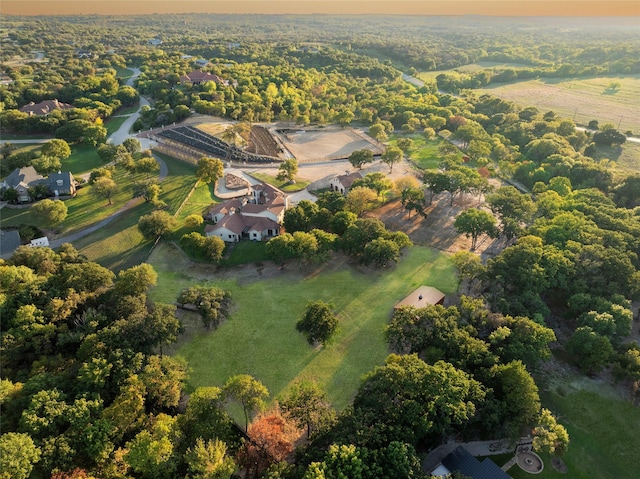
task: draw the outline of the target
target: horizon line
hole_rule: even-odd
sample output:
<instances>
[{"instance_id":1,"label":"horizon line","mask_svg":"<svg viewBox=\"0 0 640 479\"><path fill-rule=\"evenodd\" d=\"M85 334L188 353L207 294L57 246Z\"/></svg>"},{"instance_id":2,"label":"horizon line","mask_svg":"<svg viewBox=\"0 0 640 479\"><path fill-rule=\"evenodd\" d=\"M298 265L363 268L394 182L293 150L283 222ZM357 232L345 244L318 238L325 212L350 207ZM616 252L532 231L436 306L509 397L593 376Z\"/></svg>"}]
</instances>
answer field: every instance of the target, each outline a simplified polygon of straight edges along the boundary
<instances>
[{"instance_id":1,"label":"horizon line","mask_svg":"<svg viewBox=\"0 0 640 479\"><path fill-rule=\"evenodd\" d=\"M513 17L571 17L578 18L611 17L640 17L640 2L636 0L535 0L531 1L489 0L428 0L424 1L410 0L390 1L363 0L339 1L315 0L303 1L283 0L265 1L251 0L229 1L212 1L190 0L178 2L167 0L113 0L109 1L73 0L3 0L0 4L0 13L9 16L133 16L161 14L281 15L364 15L383 16L478 16L490 18ZM118 13L113 13L117 4Z\"/></svg>"}]
</instances>

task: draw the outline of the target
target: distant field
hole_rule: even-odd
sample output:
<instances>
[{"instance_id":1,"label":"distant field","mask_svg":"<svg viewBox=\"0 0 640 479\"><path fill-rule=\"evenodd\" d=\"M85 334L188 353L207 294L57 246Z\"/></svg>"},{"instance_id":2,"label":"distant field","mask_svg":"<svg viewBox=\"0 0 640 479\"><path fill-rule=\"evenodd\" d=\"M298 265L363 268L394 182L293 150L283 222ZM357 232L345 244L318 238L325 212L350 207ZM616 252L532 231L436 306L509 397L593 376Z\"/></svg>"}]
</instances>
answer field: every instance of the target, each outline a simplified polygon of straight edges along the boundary
<instances>
[{"instance_id":1,"label":"distant field","mask_svg":"<svg viewBox=\"0 0 640 479\"><path fill-rule=\"evenodd\" d=\"M506 84L496 84L477 91L481 94L486 93L512 101L522 106L533 106L544 112L551 110L563 117L574 119L577 124L585 125L595 118L600 124L611 123L624 132L630 130L640 135L640 74L623 77L602 77L586 79L542 79ZM620 88L614 93L607 93L610 83L620 83Z\"/></svg>"},{"instance_id":2,"label":"distant field","mask_svg":"<svg viewBox=\"0 0 640 479\"><path fill-rule=\"evenodd\" d=\"M395 303L421 284L432 284L449 294L457 289L457 279L447 255L426 247L413 247L397 266L382 270L355 268L341 261L301 271L292 263L282 271L272 265L255 264L239 269L221 269L187 263L172 245L163 244L152 253L149 261L159 274L158 285L150 292L153 300L171 302L183 287L198 284L216 285L231 292L233 304L231 317L216 331L208 332L200 327L190 331L184 341L172 350L188 360L191 370L188 388L213 385L222 386L229 376L241 373L252 374L267 386L273 398L284 392L298 378L314 379L326 390L333 404L340 410L348 405L360 383L361 376L383 362L388 352L382 333ZM303 313L307 302L312 300L321 300L333 303L340 319L339 331L330 345L320 348L311 347L295 329L295 323Z\"/></svg>"},{"instance_id":3,"label":"distant field","mask_svg":"<svg viewBox=\"0 0 640 479\"><path fill-rule=\"evenodd\" d=\"M492 62L486 62L479 62L462 66L454 69L458 71L470 73L488 69L492 69L501 70L510 68L515 70L532 67L529 65L514 63ZM438 70L434 71L429 71L419 72L416 77L426 82L431 81L435 81L435 79L438 75L454 70Z\"/></svg>"}]
</instances>

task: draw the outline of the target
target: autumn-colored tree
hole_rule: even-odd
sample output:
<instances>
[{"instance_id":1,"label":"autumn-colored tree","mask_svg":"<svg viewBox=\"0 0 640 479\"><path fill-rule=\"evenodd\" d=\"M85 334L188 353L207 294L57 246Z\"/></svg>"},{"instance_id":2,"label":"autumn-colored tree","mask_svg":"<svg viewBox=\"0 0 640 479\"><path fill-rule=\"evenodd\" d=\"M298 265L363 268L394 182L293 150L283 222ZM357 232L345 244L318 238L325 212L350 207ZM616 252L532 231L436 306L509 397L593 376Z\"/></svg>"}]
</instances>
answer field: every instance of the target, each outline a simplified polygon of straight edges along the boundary
<instances>
[{"instance_id":1,"label":"autumn-colored tree","mask_svg":"<svg viewBox=\"0 0 640 479\"><path fill-rule=\"evenodd\" d=\"M252 471L257 478L262 472L272 464L288 459L294 450L294 444L302 436L302 431L296 427L294 422L287 420L278 409L257 417L248 429L247 434L249 438L239 452L237 460L238 464L247 469L247 478Z\"/></svg>"}]
</instances>

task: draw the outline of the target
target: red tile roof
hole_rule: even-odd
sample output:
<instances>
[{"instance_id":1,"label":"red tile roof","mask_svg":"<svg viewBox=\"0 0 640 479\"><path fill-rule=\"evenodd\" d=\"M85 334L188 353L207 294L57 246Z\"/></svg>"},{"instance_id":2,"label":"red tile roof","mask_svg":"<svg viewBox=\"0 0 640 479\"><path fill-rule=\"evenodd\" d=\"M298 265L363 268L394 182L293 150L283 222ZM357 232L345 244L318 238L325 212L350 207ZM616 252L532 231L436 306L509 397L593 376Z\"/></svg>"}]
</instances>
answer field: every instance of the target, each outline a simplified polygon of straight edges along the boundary
<instances>
[{"instance_id":1,"label":"red tile roof","mask_svg":"<svg viewBox=\"0 0 640 479\"><path fill-rule=\"evenodd\" d=\"M40 115L40 116L49 114L52 111L57 109L66 110L74 108L69 104L60 102L56 99L52 100L45 100L37 104L32 102L20 108L19 111L27 113L31 115Z\"/></svg>"}]
</instances>

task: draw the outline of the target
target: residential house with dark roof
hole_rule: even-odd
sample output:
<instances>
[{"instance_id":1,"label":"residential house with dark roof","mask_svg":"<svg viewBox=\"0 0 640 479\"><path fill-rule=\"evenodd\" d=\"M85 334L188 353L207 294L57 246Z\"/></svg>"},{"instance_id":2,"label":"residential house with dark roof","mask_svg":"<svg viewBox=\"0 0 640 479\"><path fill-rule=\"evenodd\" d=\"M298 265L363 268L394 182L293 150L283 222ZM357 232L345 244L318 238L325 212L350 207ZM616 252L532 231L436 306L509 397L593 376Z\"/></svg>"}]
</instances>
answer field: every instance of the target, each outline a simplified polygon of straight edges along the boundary
<instances>
[{"instance_id":1,"label":"residential house with dark roof","mask_svg":"<svg viewBox=\"0 0 640 479\"><path fill-rule=\"evenodd\" d=\"M21 168L17 168L4 179L0 184L0 191L9 188L16 190L18 202L24 203L33 201L29 190L38 185L45 184L52 196L73 196L76 192L76 182L71 173L67 171L63 172L51 173L47 179L41 175L31 166Z\"/></svg>"},{"instance_id":2,"label":"residential house with dark roof","mask_svg":"<svg viewBox=\"0 0 640 479\"><path fill-rule=\"evenodd\" d=\"M73 108L73 106L69 104L61 102L56 99L51 100L45 100L41 102L37 103L31 102L23 107L19 108L19 111L24 112L30 115L43 116L47 115L55 110L68 110Z\"/></svg>"},{"instance_id":3,"label":"residential house with dark roof","mask_svg":"<svg viewBox=\"0 0 640 479\"><path fill-rule=\"evenodd\" d=\"M21 244L21 239L18 230L0 230L0 257L4 259L10 257L13 253Z\"/></svg>"},{"instance_id":4,"label":"residential house with dark roof","mask_svg":"<svg viewBox=\"0 0 640 479\"><path fill-rule=\"evenodd\" d=\"M63 172L59 171L56 173L51 173L48 178L49 189L54 196L71 196L75 194L76 190L76 183L70 171Z\"/></svg>"},{"instance_id":5,"label":"residential house with dark roof","mask_svg":"<svg viewBox=\"0 0 640 479\"><path fill-rule=\"evenodd\" d=\"M34 167L30 166L21 168L17 168L6 177L0 184L0 189L10 188L16 190L17 194L17 200L20 202L28 202L32 201L31 197L28 190L44 182L45 178L36 171Z\"/></svg>"},{"instance_id":6,"label":"residential house with dark roof","mask_svg":"<svg viewBox=\"0 0 640 479\"><path fill-rule=\"evenodd\" d=\"M510 479L512 478L489 458L480 461L469 453L463 446L458 446L454 451L447 455L437 467L431 471L431 475L437 478L446 478L452 473L456 471L472 479Z\"/></svg>"},{"instance_id":7,"label":"residential house with dark roof","mask_svg":"<svg viewBox=\"0 0 640 479\"><path fill-rule=\"evenodd\" d=\"M348 173L334 177L330 183L330 187L332 191L337 191L346 196L355 180L362 178L362 174L358 171L352 173Z\"/></svg>"}]
</instances>

